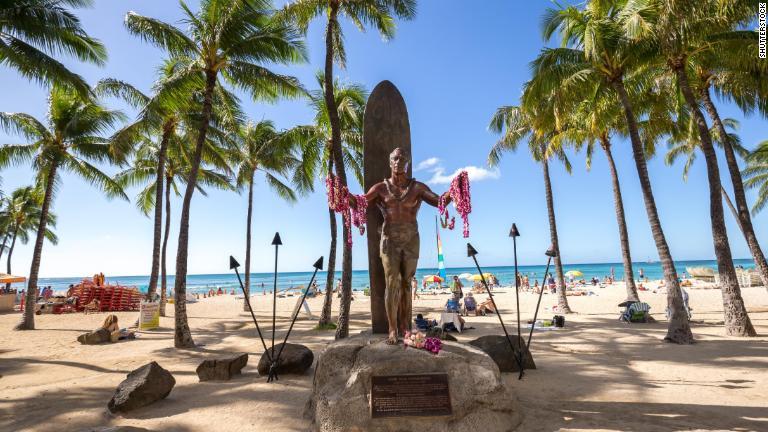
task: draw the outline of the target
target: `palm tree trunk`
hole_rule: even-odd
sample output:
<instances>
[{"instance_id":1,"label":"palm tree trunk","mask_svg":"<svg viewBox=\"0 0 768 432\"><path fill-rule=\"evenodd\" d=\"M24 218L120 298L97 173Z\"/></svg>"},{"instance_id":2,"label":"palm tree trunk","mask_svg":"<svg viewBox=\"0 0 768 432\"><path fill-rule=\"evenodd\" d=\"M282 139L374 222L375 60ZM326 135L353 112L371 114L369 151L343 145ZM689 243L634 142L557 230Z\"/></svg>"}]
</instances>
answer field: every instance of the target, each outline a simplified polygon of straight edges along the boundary
<instances>
[{"instance_id":1,"label":"palm tree trunk","mask_svg":"<svg viewBox=\"0 0 768 432\"><path fill-rule=\"evenodd\" d=\"M606 135L601 135L601 145L606 155L611 175L615 209L620 238L624 271L625 285L627 293L627 300L639 301L639 297L637 291L634 281L628 233L621 190L616 167L612 154L611 143Z\"/></svg>"},{"instance_id":2,"label":"palm tree trunk","mask_svg":"<svg viewBox=\"0 0 768 432\"><path fill-rule=\"evenodd\" d=\"M324 96L331 126L331 140L332 152L336 173L342 186L347 186L347 181L341 146L341 127L335 100L333 85L333 38L334 30L338 24L337 17L339 5L335 2L331 2L325 40L326 46ZM348 230L343 229L342 284L341 301L337 329L335 339L347 338L349 330L349 318L352 293L351 289L352 261L350 239ZM342 213L344 227L348 226L347 215Z\"/></svg>"},{"instance_id":3,"label":"palm tree trunk","mask_svg":"<svg viewBox=\"0 0 768 432\"><path fill-rule=\"evenodd\" d=\"M3 242L1 246L0 247L0 260L2 257L3 253L5 250L8 238L10 237L10 234L6 234L3 239Z\"/></svg>"},{"instance_id":4,"label":"palm tree trunk","mask_svg":"<svg viewBox=\"0 0 768 432\"><path fill-rule=\"evenodd\" d=\"M10 275L12 274L11 264L12 256L15 247L15 243L17 238L18 232L18 225L14 230L14 232L12 238L12 242L9 249L7 260L7 274ZM6 289L10 289L10 283L9 283L7 284L6 285Z\"/></svg>"},{"instance_id":5,"label":"palm tree trunk","mask_svg":"<svg viewBox=\"0 0 768 432\"><path fill-rule=\"evenodd\" d=\"M165 163L168 141L174 125L170 122L165 122L163 129L163 133L158 154L156 178L156 187L155 196L152 259L151 269L147 295L148 300L153 299L157 291L157 285L160 262L160 252L162 236L162 217L163 187Z\"/></svg>"},{"instance_id":6,"label":"palm tree trunk","mask_svg":"<svg viewBox=\"0 0 768 432\"><path fill-rule=\"evenodd\" d=\"M245 296L243 304L243 309L246 313L249 311L248 306L248 300L250 297L250 268L251 246L252 213L253 203L253 192L254 172L252 172L249 180L248 203L247 219L246 238L245 272L245 285L244 294Z\"/></svg>"},{"instance_id":7,"label":"palm tree trunk","mask_svg":"<svg viewBox=\"0 0 768 432\"><path fill-rule=\"evenodd\" d=\"M620 78L612 81L612 85L617 94L625 115L630 136L634 158L650 226L664 274L667 290L667 304L671 314L665 341L681 344L690 344L694 342L687 313L684 309L681 289L674 264L660 221L647 169L646 156L638 131L638 127L632 106L622 80Z\"/></svg>"},{"instance_id":8,"label":"palm tree trunk","mask_svg":"<svg viewBox=\"0 0 768 432\"><path fill-rule=\"evenodd\" d=\"M326 326L331 323L332 307L333 293L335 274L335 265L337 242L337 223L335 213L332 209L328 209L330 224L331 238L327 270L326 285L326 289L324 301L320 319L318 325L321 326Z\"/></svg>"},{"instance_id":9,"label":"palm tree trunk","mask_svg":"<svg viewBox=\"0 0 768 432\"><path fill-rule=\"evenodd\" d=\"M741 294L732 257L725 224L722 204L720 175L717 158L706 121L699 108L698 103L688 82L688 78L682 61L673 62L672 68L676 75L679 86L696 122L700 138L701 149L705 157L710 193L710 208L711 226L715 252L717 259L725 317L725 325L727 334L737 336L757 336L748 315Z\"/></svg>"},{"instance_id":10,"label":"palm tree trunk","mask_svg":"<svg viewBox=\"0 0 768 432\"><path fill-rule=\"evenodd\" d=\"M703 104L721 136L722 144L734 192L734 198L736 202L736 216L741 230L747 243L764 287L768 290L768 263L757 239L753 226L744 190L743 181L733 147L717 110L711 99L708 85L702 92L702 98ZM734 212L733 204L728 200L729 205Z\"/></svg>"},{"instance_id":11,"label":"palm tree trunk","mask_svg":"<svg viewBox=\"0 0 768 432\"><path fill-rule=\"evenodd\" d=\"M170 199L171 183L172 179L166 176L165 183L165 226L161 252L161 293L160 316L166 316L167 292L167 269L166 262L168 238L170 234L171 216L171 208Z\"/></svg>"},{"instance_id":12,"label":"palm tree trunk","mask_svg":"<svg viewBox=\"0 0 768 432\"><path fill-rule=\"evenodd\" d=\"M729 208L734 218L742 233L744 233L744 230L741 224L738 213L725 188L721 184L721 193L724 201Z\"/></svg>"},{"instance_id":13,"label":"palm tree trunk","mask_svg":"<svg viewBox=\"0 0 768 432\"><path fill-rule=\"evenodd\" d=\"M545 159L542 163L544 178L546 200L552 246L556 254L554 259L557 278L559 285L557 289L558 307L559 312L567 314L572 312L568 304L566 294L566 287L563 272L560 252L558 238L554 209L552 189L548 166L548 161Z\"/></svg>"},{"instance_id":14,"label":"palm tree trunk","mask_svg":"<svg viewBox=\"0 0 768 432\"><path fill-rule=\"evenodd\" d=\"M14 327L14 330L34 330L35 326L34 321L35 306L37 295L37 285L43 245L47 226L48 215L52 199L57 169L57 163L53 160L46 178L46 187L41 210L40 220L38 226L30 271L28 280L25 307L21 322Z\"/></svg>"},{"instance_id":15,"label":"palm tree trunk","mask_svg":"<svg viewBox=\"0 0 768 432\"><path fill-rule=\"evenodd\" d=\"M197 138L190 171L183 200L180 218L180 226L177 251L175 278L175 300L174 304L175 320L174 345L178 348L194 347L194 342L189 328L186 310L186 282L189 236L189 221L191 201L195 188L202 156L202 152L206 138L212 111L212 100L217 76L216 72L206 71L206 84L203 101L202 116Z\"/></svg>"}]
</instances>

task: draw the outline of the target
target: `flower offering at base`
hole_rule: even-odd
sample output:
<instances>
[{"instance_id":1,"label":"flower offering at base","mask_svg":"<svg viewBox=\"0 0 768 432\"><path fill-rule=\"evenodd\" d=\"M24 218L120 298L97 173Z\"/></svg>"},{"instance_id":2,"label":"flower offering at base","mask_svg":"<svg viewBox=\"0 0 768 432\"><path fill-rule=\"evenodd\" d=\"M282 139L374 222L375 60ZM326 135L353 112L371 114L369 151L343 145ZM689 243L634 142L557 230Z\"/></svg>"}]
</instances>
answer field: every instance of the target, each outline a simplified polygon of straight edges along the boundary
<instances>
[{"instance_id":1,"label":"flower offering at base","mask_svg":"<svg viewBox=\"0 0 768 432\"><path fill-rule=\"evenodd\" d=\"M412 347L418 349L424 349L435 354L438 354L442 346L441 340L439 338L431 337L426 337L426 335L420 331L414 332L406 331L404 338L404 343L405 347Z\"/></svg>"}]
</instances>

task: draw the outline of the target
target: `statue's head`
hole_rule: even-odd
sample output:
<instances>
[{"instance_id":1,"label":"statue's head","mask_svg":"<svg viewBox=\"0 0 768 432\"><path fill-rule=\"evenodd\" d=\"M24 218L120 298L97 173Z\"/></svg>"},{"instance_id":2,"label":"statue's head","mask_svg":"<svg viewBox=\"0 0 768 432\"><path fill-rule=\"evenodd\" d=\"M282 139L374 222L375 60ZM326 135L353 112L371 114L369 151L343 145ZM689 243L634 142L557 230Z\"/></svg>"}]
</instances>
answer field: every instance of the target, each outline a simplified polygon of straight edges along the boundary
<instances>
[{"instance_id":1,"label":"statue's head","mask_svg":"<svg viewBox=\"0 0 768 432\"><path fill-rule=\"evenodd\" d=\"M390 154L390 166L393 172L398 173L404 173L407 171L408 165L410 161L408 154L399 147L396 147Z\"/></svg>"}]
</instances>

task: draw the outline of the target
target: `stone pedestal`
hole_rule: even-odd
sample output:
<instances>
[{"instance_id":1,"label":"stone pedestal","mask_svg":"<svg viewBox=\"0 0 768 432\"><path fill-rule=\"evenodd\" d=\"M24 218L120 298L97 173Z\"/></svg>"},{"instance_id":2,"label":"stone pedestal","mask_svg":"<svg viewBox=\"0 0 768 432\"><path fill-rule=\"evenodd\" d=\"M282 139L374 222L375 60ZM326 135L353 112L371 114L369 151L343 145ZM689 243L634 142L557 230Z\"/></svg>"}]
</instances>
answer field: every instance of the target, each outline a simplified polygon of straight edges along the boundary
<instances>
[{"instance_id":1,"label":"stone pedestal","mask_svg":"<svg viewBox=\"0 0 768 432\"><path fill-rule=\"evenodd\" d=\"M393 346L384 344L384 338L378 335L363 334L331 343L319 357L316 369L312 395L307 407L306 415L313 420L312 430L325 432L336 431L417 431L421 432L456 431L477 431L490 432L515 430L520 421L516 399L504 385L498 367L488 355L472 346L444 341L442 351L436 355L423 350L406 348L401 344ZM381 376L435 373L447 374L448 378L452 414L445 416L371 418L371 384L373 376Z\"/></svg>"}]
</instances>

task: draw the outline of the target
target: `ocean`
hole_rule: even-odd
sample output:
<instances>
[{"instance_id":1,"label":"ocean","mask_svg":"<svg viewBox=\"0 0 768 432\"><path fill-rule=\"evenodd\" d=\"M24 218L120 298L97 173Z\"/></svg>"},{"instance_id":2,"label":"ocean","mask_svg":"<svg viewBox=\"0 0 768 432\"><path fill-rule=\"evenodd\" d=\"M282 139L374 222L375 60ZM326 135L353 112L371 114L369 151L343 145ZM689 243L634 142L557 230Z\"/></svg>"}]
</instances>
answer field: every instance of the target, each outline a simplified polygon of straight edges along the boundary
<instances>
[{"instance_id":1,"label":"ocean","mask_svg":"<svg viewBox=\"0 0 768 432\"><path fill-rule=\"evenodd\" d=\"M200 293L220 287L228 291L232 289L240 290L236 275L232 274L200 274L187 276L187 291L194 293ZM614 270L617 280L623 279L624 273L622 263L596 263L592 264L580 264L564 265L564 272L571 270L579 270L584 274L583 279L588 280L594 277L603 278ZM311 272L279 272L277 280L278 289L306 286L312 274ZM146 293L149 276L119 276L105 275L107 282L137 287ZM273 284L273 273L251 273L252 292L271 291ZM484 267L482 271L493 273L498 278L501 285L514 285L514 266L497 266L495 267ZM660 279L664 276L659 262L638 262L633 264L636 278L641 268L648 279ZM77 284L84 278L78 277L67 278L39 278L39 286L50 286L55 290L66 290L70 284ZM681 276L687 267L709 267L717 270L716 260L695 260L693 261L679 261L675 263L678 272ZM369 284L368 270L353 271L352 284L354 290L364 290ZM546 265L519 266L520 273L530 276L532 285L535 278L541 281ZM465 273L476 274L476 267L447 268L448 277ZM416 277L420 282L424 276L437 274L436 268L423 268L417 270ZM755 267L751 259L736 259L735 265L750 268ZM319 287L325 291L326 272L318 272L317 281ZM170 276L168 282L169 289L173 290L174 278ZM341 278L341 272L336 272L336 277ZM549 270L554 273L554 266Z\"/></svg>"}]
</instances>

